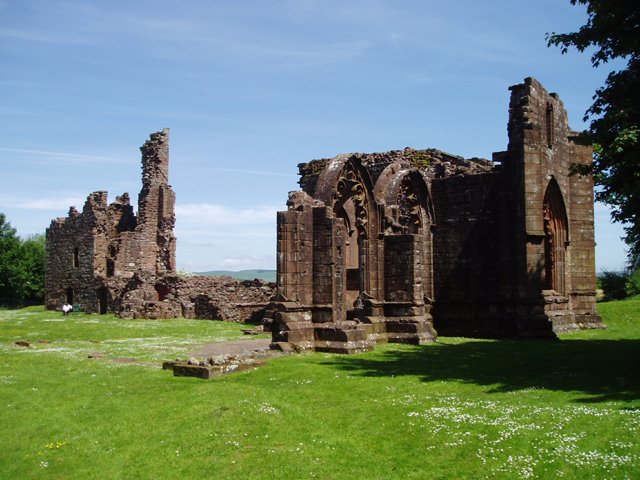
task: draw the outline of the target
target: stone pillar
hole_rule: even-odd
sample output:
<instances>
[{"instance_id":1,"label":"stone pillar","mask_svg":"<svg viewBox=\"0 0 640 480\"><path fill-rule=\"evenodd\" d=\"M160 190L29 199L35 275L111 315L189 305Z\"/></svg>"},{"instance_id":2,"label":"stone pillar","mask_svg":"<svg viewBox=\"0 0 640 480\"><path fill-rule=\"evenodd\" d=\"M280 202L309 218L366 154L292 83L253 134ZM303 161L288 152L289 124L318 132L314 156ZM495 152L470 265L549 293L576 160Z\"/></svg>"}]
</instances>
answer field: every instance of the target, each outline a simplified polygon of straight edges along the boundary
<instances>
[{"instance_id":1,"label":"stone pillar","mask_svg":"<svg viewBox=\"0 0 640 480\"><path fill-rule=\"evenodd\" d=\"M345 292L346 288L345 268L343 256L345 251L345 228L343 222L335 218L330 209L326 207L314 207L312 211L313 217L313 322L320 323L346 320Z\"/></svg>"},{"instance_id":2,"label":"stone pillar","mask_svg":"<svg viewBox=\"0 0 640 480\"><path fill-rule=\"evenodd\" d=\"M423 243L420 235L408 234L401 235L388 235L384 237L385 254L384 258L385 264L385 300L384 304L385 320L388 341L405 343L420 344L435 340L436 336L431 317L425 312L424 293L422 282L423 274L423 254L422 249Z\"/></svg>"},{"instance_id":3,"label":"stone pillar","mask_svg":"<svg viewBox=\"0 0 640 480\"><path fill-rule=\"evenodd\" d=\"M311 305L313 301L312 268L313 238L313 228L311 208L302 206L300 210L292 210L277 212L277 289L276 300L271 308L274 312L272 331L272 348L304 350L313 349L313 326L311 320Z\"/></svg>"}]
</instances>

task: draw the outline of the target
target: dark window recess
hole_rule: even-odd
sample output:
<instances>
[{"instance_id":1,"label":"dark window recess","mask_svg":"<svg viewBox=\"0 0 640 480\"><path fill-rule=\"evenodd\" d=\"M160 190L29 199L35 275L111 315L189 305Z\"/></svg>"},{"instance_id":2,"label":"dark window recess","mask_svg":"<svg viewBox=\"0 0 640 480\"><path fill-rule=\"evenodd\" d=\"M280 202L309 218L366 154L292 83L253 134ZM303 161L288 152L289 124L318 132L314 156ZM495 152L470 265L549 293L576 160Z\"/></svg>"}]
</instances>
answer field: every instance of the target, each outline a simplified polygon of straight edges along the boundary
<instances>
[{"instance_id":1,"label":"dark window recess","mask_svg":"<svg viewBox=\"0 0 640 480\"><path fill-rule=\"evenodd\" d=\"M358 291L360 290L360 272L358 268L348 268L347 271L347 290Z\"/></svg>"},{"instance_id":2,"label":"dark window recess","mask_svg":"<svg viewBox=\"0 0 640 480\"><path fill-rule=\"evenodd\" d=\"M552 148L554 141L554 113L553 106L548 102L546 109L546 130L547 144L549 148Z\"/></svg>"},{"instance_id":3,"label":"dark window recess","mask_svg":"<svg viewBox=\"0 0 640 480\"><path fill-rule=\"evenodd\" d=\"M109 258L106 259L107 277L113 277L115 273L115 267L114 260L113 260Z\"/></svg>"},{"instance_id":4,"label":"dark window recess","mask_svg":"<svg viewBox=\"0 0 640 480\"><path fill-rule=\"evenodd\" d=\"M167 296L168 292L168 288L166 285L160 284L155 284L155 289L158 295L158 300L161 301L165 300Z\"/></svg>"}]
</instances>

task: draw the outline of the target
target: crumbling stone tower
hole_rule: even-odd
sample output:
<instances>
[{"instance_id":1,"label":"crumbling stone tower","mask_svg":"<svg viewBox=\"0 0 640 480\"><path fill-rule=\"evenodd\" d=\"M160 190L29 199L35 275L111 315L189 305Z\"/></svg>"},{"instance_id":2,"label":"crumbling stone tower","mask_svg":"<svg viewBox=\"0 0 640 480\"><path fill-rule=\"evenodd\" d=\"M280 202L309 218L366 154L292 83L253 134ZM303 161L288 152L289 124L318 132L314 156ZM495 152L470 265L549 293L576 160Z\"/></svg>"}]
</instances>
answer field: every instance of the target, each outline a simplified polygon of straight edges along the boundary
<instances>
[{"instance_id":1,"label":"crumbling stone tower","mask_svg":"<svg viewBox=\"0 0 640 480\"><path fill-rule=\"evenodd\" d=\"M278 293L273 308L273 345L282 348L310 349L348 353L371 349L379 341L420 343L435 340L437 330L443 334L482 337L555 337L555 331L603 326L595 308L595 277L592 178L572 174L571 166L592 162L592 148L578 144L576 134L569 129L566 112L557 94L550 94L533 78L511 88L507 151L494 154L494 162L475 158L469 160L433 149L395 151L372 154L347 154L299 165L301 191L290 193L287 211L278 212Z\"/></svg>"},{"instance_id":2,"label":"crumbling stone tower","mask_svg":"<svg viewBox=\"0 0 640 480\"><path fill-rule=\"evenodd\" d=\"M176 242L173 232L175 221L175 195L168 182L169 152L169 129L151 135L148 141L141 147L142 157L142 189L139 194L138 215L135 215L127 192L110 204L107 203L107 191L96 191L89 195L81 213L71 206L68 217L54 219L46 232L45 301L47 309L55 309L65 302L78 305L86 312L101 313L118 310L123 289L136 273L144 272L148 275L161 276L175 272L175 248Z\"/></svg>"},{"instance_id":3,"label":"crumbling stone tower","mask_svg":"<svg viewBox=\"0 0 640 480\"><path fill-rule=\"evenodd\" d=\"M140 268L145 271L154 273L159 276L175 272L175 254L176 242L173 232L175 224L175 194L168 183L169 153L169 129L151 135L149 140L141 147L142 157L142 189L139 196L138 215L138 226L137 230L142 254Z\"/></svg>"},{"instance_id":4,"label":"crumbling stone tower","mask_svg":"<svg viewBox=\"0 0 640 480\"><path fill-rule=\"evenodd\" d=\"M46 252L45 301L48 309L58 308L66 301L90 313L114 312L123 318L187 318L220 319L242 322L260 320L273 293L272 286L258 280L241 282L228 277L177 276L175 262L176 240L173 233L175 221L175 195L168 182L169 160L169 129L152 134L142 148L142 183L136 216L126 193L107 205L107 192L100 191L90 194L81 213L71 206L68 217L53 219L46 235Z\"/></svg>"}]
</instances>

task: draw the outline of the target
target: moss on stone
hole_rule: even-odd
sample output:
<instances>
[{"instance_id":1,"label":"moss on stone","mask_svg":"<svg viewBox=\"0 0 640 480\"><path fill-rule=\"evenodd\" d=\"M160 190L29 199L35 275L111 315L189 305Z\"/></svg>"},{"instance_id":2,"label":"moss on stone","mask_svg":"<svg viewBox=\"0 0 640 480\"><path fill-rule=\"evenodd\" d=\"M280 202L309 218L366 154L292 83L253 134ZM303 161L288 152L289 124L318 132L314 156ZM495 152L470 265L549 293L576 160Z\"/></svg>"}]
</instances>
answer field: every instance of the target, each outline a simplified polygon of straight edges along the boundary
<instances>
[{"instance_id":1,"label":"moss on stone","mask_svg":"<svg viewBox=\"0 0 640 480\"><path fill-rule=\"evenodd\" d=\"M430 167L435 159L425 150L414 150L408 153L407 158L413 166L419 169L426 169Z\"/></svg>"}]
</instances>

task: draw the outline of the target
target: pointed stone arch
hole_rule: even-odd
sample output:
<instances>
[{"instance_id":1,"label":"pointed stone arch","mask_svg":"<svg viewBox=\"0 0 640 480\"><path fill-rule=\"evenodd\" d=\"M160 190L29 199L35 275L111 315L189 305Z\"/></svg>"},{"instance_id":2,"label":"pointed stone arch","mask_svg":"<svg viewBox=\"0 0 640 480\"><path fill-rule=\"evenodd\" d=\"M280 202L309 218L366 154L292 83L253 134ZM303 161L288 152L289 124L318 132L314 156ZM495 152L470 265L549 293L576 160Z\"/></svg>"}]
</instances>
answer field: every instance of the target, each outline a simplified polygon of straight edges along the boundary
<instances>
[{"instance_id":1,"label":"pointed stone arch","mask_svg":"<svg viewBox=\"0 0 640 480\"><path fill-rule=\"evenodd\" d=\"M345 225L349 233L356 232L359 238L361 236L366 239L370 236L369 232L370 218L370 203L366 186L360 174L352 163L348 163L338 178L333 197L333 201L332 205L333 211L336 216L345 220Z\"/></svg>"},{"instance_id":2,"label":"pointed stone arch","mask_svg":"<svg viewBox=\"0 0 640 480\"><path fill-rule=\"evenodd\" d=\"M544 288L550 290L554 290L563 295L566 295L566 280L565 276L566 266L566 251L569 244L569 229L565 204L562 193L556 180L552 178L547 187L544 198L542 207L544 231Z\"/></svg>"},{"instance_id":3,"label":"pointed stone arch","mask_svg":"<svg viewBox=\"0 0 640 480\"><path fill-rule=\"evenodd\" d=\"M423 176L416 170L410 170L403 173L393 190L390 193L392 197L389 201L398 206L398 221L403 227L407 234L419 234L428 233L433 220L433 205L429 194L429 190Z\"/></svg>"},{"instance_id":4,"label":"pointed stone arch","mask_svg":"<svg viewBox=\"0 0 640 480\"><path fill-rule=\"evenodd\" d=\"M345 303L347 318L352 318L358 315L362 296L369 296L376 281L375 274L370 265L371 248L376 248L371 243L377 241L375 234L377 222L377 210L369 175L356 158L351 158L343 163L338 175L332 178L335 182L329 204L336 218L344 222L345 232L345 247L343 255L345 278L346 276Z\"/></svg>"},{"instance_id":5,"label":"pointed stone arch","mask_svg":"<svg viewBox=\"0 0 640 480\"><path fill-rule=\"evenodd\" d=\"M385 205L393 206L397 210L393 211L395 229L395 233L419 235L421 245L423 270L422 277L422 283L425 297L433 299L433 248L432 227L434 223L434 215L433 204L428 185L423 176L417 169L404 169L399 171L388 181L384 195Z\"/></svg>"}]
</instances>

